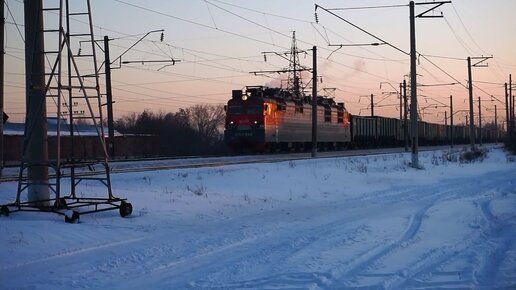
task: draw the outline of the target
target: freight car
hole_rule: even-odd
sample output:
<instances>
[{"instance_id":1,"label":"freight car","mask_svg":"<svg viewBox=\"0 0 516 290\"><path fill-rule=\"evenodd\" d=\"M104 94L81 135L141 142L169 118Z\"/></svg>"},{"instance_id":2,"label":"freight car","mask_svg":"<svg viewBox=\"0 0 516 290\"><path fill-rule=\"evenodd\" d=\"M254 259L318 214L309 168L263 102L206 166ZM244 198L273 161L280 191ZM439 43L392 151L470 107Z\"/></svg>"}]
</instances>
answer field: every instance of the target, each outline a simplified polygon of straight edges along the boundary
<instances>
[{"instance_id":1,"label":"freight car","mask_svg":"<svg viewBox=\"0 0 516 290\"><path fill-rule=\"evenodd\" d=\"M405 131L405 123L403 120L378 116L364 116L350 115L352 141L350 145L353 147L365 148L363 147L380 147L403 146L405 142L405 132L407 132L407 139L410 143L411 126L411 121L406 122L407 129ZM451 144L453 131L453 140L454 144L465 144L470 142L470 130L468 126L460 125L454 125L453 128L449 125L437 124L420 121L418 121L418 144L425 146ZM475 127L476 142L480 144L480 133L484 142L496 142L501 133L488 129Z\"/></svg>"},{"instance_id":2,"label":"freight car","mask_svg":"<svg viewBox=\"0 0 516 290\"><path fill-rule=\"evenodd\" d=\"M225 107L226 115L224 137L225 143L235 152L250 152L302 150L311 148L312 130L311 126L312 114L311 97L306 97L301 99L293 97L289 91L261 86L247 87L245 91L239 90L234 90L231 98ZM343 103L335 103L332 99L317 97L317 139L319 148L331 150L349 147L355 148L404 146L407 133L410 138L411 123L399 119L376 116L358 116L349 114ZM450 125L436 124L418 121L418 144L423 145L437 145L450 144L452 139L452 131L454 144L469 143L469 128L463 125L453 126L453 131ZM493 142L497 133L484 129L475 128L477 139L480 133L486 142Z\"/></svg>"}]
</instances>

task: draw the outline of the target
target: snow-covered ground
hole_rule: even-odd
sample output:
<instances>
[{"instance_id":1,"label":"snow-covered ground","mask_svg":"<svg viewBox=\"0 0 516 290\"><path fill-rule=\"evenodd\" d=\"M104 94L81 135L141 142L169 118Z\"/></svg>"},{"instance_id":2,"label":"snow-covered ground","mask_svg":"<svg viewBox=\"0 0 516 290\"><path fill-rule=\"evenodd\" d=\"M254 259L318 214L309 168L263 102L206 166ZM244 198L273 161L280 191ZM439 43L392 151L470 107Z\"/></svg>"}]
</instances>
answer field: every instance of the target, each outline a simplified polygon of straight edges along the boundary
<instances>
[{"instance_id":1,"label":"snow-covered ground","mask_svg":"<svg viewBox=\"0 0 516 290\"><path fill-rule=\"evenodd\" d=\"M252 164L113 175L113 190L119 197L127 197L134 206L132 218L122 218L114 211L82 216L79 224L65 224L61 215L22 212L0 217L0 289L334 289L516 289L516 162L510 162L502 149L491 149L483 161L467 163L458 161L459 151L452 154L442 151L420 153L421 171L409 167L410 154L390 154L362 157L333 158L261 164ZM0 183L0 203L12 202L17 183ZM90 183L80 194L91 196L96 190L96 185Z\"/></svg>"}]
</instances>

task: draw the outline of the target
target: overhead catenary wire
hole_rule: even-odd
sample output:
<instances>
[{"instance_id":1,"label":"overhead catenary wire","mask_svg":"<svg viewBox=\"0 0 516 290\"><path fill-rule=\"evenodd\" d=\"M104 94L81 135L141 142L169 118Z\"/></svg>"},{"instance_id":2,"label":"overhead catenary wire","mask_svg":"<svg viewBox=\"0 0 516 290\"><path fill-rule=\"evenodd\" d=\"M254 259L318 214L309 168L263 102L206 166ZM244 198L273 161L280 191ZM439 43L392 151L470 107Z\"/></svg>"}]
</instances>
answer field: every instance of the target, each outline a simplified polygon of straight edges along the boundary
<instances>
[{"instance_id":1,"label":"overhead catenary wire","mask_svg":"<svg viewBox=\"0 0 516 290\"><path fill-rule=\"evenodd\" d=\"M381 79L386 79L384 77L376 75L373 76L375 76L380 78ZM262 25L261 27L265 29L269 29L269 28ZM351 69L355 69L348 66L345 66ZM368 72L364 71L362 72L366 73ZM372 75L374 74L370 74Z\"/></svg>"},{"instance_id":2,"label":"overhead catenary wire","mask_svg":"<svg viewBox=\"0 0 516 290\"><path fill-rule=\"evenodd\" d=\"M258 39L224 29L212 27L212 26L201 23L187 19L176 16L149 8L124 1L120 0L112 0L122 4L143 10L149 12L155 13L156 14L191 24L209 29L214 30L225 33L231 35L240 37L249 40L260 43L277 47L287 49L287 48L277 45Z\"/></svg>"},{"instance_id":3,"label":"overhead catenary wire","mask_svg":"<svg viewBox=\"0 0 516 290\"><path fill-rule=\"evenodd\" d=\"M353 7L334 8L327 9L331 11L334 10L338 11L349 10L363 10L368 9L366 10L374 9L378 9L395 8L408 7L408 5L406 4L399 4L395 5L385 5L371 6Z\"/></svg>"},{"instance_id":4,"label":"overhead catenary wire","mask_svg":"<svg viewBox=\"0 0 516 290\"><path fill-rule=\"evenodd\" d=\"M212 27L208 25L200 24L194 21L188 20L183 19L172 15L167 14L151 9L136 5L131 4L120 0L113 0L127 5L128 5L141 9L152 12L162 15L185 21L196 25L200 25L207 28L212 29L216 28ZM257 39L252 38L228 31L222 31L233 35L238 36L256 41L257 41ZM265 26L261 25L259 26L270 31L270 28L269 28ZM283 33L276 31L272 30L276 33L279 33L284 36L286 37L287 36ZM269 43L259 40L258 41L262 43L266 43L269 45L274 45ZM378 77L383 80L388 80L387 78L383 77ZM346 67L354 70L354 68L348 66ZM273 46L280 47L282 46L275 45ZM215 29L219 31L222 29ZM300 42L304 42L301 39ZM366 73L368 72L363 71Z\"/></svg>"},{"instance_id":5,"label":"overhead catenary wire","mask_svg":"<svg viewBox=\"0 0 516 290\"><path fill-rule=\"evenodd\" d=\"M9 15L10 15L17 30L23 42L25 42L24 36L23 35L18 25L8 4L7 1L4 1L4 3L8 11Z\"/></svg>"},{"instance_id":6,"label":"overhead catenary wire","mask_svg":"<svg viewBox=\"0 0 516 290\"><path fill-rule=\"evenodd\" d=\"M311 21L307 21L307 20L289 17L271 13L263 12L258 10L245 7L231 3L219 0L211 0L211 1L220 3L226 5L253 12L269 16L271 16L284 19L295 21L306 23L312 23Z\"/></svg>"},{"instance_id":7,"label":"overhead catenary wire","mask_svg":"<svg viewBox=\"0 0 516 290\"><path fill-rule=\"evenodd\" d=\"M452 1L451 5L455 13L455 14L459 20L459 21L464 29L464 30L469 37L470 39L473 43L480 51L485 53L487 54L478 44L467 28L467 27L464 23Z\"/></svg>"},{"instance_id":8,"label":"overhead catenary wire","mask_svg":"<svg viewBox=\"0 0 516 290\"><path fill-rule=\"evenodd\" d=\"M385 44L404 54L409 56L410 54L407 52L396 46L385 40L381 38L362 28L348 20L333 12L317 4L315 4L315 10L317 11L318 7L338 18L357 29Z\"/></svg>"},{"instance_id":9,"label":"overhead catenary wire","mask_svg":"<svg viewBox=\"0 0 516 290\"><path fill-rule=\"evenodd\" d=\"M383 42L399 51L403 52L403 53L409 55L405 51L385 41L381 38L371 33L364 29L363 29L349 21L338 15L329 10L345 10L343 9L327 9L316 4L315 5L315 9L320 8L324 10L354 27L374 38ZM465 85L439 66L430 60L424 55L419 54L434 66L451 78L457 83L467 88L467 86ZM446 21L448 25L452 31L461 44L467 49L466 45L458 35L453 29L447 20ZM481 89L479 89L483 92L489 95L488 93ZM367 9L368 7L363 7L363 9ZM369 7L370 9L374 7Z\"/></svg>"}]
</instances>

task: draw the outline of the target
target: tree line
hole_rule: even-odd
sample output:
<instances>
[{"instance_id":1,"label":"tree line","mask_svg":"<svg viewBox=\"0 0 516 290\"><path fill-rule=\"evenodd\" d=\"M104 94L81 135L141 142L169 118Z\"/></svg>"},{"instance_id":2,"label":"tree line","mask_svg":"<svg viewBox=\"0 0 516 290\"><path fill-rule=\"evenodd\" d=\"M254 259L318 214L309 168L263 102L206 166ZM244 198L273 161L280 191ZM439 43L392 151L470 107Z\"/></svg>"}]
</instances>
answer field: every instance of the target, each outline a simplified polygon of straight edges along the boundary
<instances>
[{"instance_id":1,"label":"tree line","mask_svg":"<svg viewBox=\"0 0 516 290\"><path fill-rule=\"evenodd\" d=\"M148 134L158 136L160 149L157 153L162 156L210 155L227 153L226 147L223 141L223 131L225 116L223 106L219 105L199 104L184 109L182 108L175 113L153 112L146 109L140 114L135 113L129 114L115 120L114 125L115 130L123 134Z\"/></svg>"}]
</instances>

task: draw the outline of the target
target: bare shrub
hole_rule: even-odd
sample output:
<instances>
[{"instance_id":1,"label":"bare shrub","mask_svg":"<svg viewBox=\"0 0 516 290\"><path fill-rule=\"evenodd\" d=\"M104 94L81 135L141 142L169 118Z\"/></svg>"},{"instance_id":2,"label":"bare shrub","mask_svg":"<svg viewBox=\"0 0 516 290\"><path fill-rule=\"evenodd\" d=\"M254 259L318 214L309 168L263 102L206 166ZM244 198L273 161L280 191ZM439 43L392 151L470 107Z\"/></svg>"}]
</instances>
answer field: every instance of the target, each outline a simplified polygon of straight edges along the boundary
<instances>
[{"instance_id":1,"label":"bare shrub","mask_svg":"<svg viewBox=\"0 0 516 290\"><path fill-rule=\"evenodd\" d=\"M477 162L475 161L483 162L484 159L487 155L487 149L483 148L475 148L474 150L463 152L460 157L459 161L462 163L468 163Z\"/></svg>"},{"instance_id":2,"label":"bare shrub","mask_svg":"<svg viewBox=\"0 0 516 290\"><path fill-rule=\"evenodd\" d=\"M201 185L193 187L193 188L188 185L186 189L191 192L198 196L203 196L204 194L207 198L207 189L202 183Z\"/></svg>"}]
</instances>

